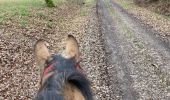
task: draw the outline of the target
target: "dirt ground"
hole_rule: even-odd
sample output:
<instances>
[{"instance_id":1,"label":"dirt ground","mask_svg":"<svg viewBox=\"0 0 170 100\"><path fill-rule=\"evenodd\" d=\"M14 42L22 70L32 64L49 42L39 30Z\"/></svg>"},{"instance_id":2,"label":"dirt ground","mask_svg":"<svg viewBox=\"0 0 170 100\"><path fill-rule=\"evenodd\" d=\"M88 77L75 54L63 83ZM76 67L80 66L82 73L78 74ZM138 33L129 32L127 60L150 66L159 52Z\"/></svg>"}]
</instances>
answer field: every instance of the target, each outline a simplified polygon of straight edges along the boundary
<instances>
[{"instance_id":1,"label":"dirt ground","mask_svg":"<svg viewBox=\"0 0 170 100\"><path fill-rule=\"evenodd\" d=\"M55 8L48 9L46 7L34 9L29 9L32 14L23 17L24 21L20 22L20 17L12 17L0 24L0 96L0 100L30 100L34 98L38 89L38 67L35 65L33 47L36 41L41 38L49 42L51 52L57 52L61 53L64 49L65 44L65 40L68 34L74 35L78 40L80 47L82 61L80 64L87 74L87 76L91 82L95 100L170 100L170 54L169 45L164 41L164 38L157 37L155 34L167 34L169 29L169 21L164 21L167 26L163 31L154 29L162 29L161 26L163 22L155 22L152 28L142 23L148 22L149 21L139 20L146 16L145 20L151 18L145 15L141 16L138 16L129 12L134 10L125 9L113 0L97 0L97 5L95 2L91 4L86 4L82 6L74 5L65 3Z\"/></svg>"},{"instance_id":2,"label":"dirt ground","mask_svg":"<svg viewBox=\"0 0 170 100\"><path fill-rule=\"evenodd\" d=\"M133 15L134 19L136 19L140 21L141 25L145 26L149 29L152 29L154 32L153 33L163 41L167 43L167 45L170 45L170 39L169 41L170 35L170 20L169 16L165 16L155 13L151 10L147 10L150 8L141 7L137 6L134 4L133 5L133 0L128 0L130 1L124 0L113 0L115 1L125 9L126 9L126 10L129 14ZM151 7L150 9L152 9Z\"/></svg>"},{"instance_id":3,"label":"dirt ground","mask_svg":"<svg viewBox=\"0 0 170 100\"><path fill-rule=\"evenodd\" d=\"M38 68L39 67L35 66L33 47L35 42L40 38L44 39L49 42L51 52L62 52L64 48L65 44L65 39L69 33L70 34L74 35L77 39L79 43L83 61L82 61L81 65L87 73L89 78L92 82L92 87L94 91L94 98L104 98L104 91L106 87L100 83L102 82L100 77L101 75L100 71L100 67L106 66L103 60L105 55L102 49L102 44L100 40L100 34L98 31L98 20L96 14L95 2L94 4L85 4L83 7L72 4L63 4L56 8L52 8L50 9L45 7L38 9L30 9L31 16L25 16L24 19L29 23L25 24L19 23L19 18L15 18L13 17L3 22L0 26L0 74L0 100L29 100L34 98L38 89Z\"/></svg>"},{"instance_id":4,"label":"dirt ground","mask_svg":"<svg viewBox=\"0 0 170 100\"><path fill-rule=\"evenodd\" d=\"M110 66L108 72L110 76L110 82L109 87L111 87L109 93L112 91L111 99L114 100L169 100L170 98L169 84L170 80L169 66L170 64L170 57L169 46L159 38L156 37L154 31L146 26L143 26L140 20L136 19L133 15L129 14L127 10L124 9L118 4L113 0L106 1L102 0L98 0L98 11L100 16L101 26L101 30L104 35L103 37L105 41L106 45L106 51L109 55L109 60Z\"/></svg>"}]
</instances>

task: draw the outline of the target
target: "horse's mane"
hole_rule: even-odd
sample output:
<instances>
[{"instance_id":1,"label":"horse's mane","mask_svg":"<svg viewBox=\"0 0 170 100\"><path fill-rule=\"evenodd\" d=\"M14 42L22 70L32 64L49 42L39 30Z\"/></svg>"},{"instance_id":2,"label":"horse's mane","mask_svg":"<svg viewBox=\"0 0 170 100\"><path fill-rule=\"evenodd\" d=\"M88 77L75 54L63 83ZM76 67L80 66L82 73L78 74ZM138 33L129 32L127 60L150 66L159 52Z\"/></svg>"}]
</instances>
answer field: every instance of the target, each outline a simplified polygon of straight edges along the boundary
<instances>
[{"instance_id":1,"label":"horse's mane","mask_svg":"<svg viewBox=\"0 0 170 100\"><path fill-rule=\"evenodd\" d=\"M68 83L73 85L78 88L81 92L85 99L86 100L92 100L92 93L90 88L90 84L88 80L86 79L85 75L81 74L79 71L72 69L68 69L70 70L65 71L62 75L56 72L46 80L42 87L40 89L37 95L36 100L64 100L63 91L64 85L66 85Z\"/></svg>"}]
</instances>

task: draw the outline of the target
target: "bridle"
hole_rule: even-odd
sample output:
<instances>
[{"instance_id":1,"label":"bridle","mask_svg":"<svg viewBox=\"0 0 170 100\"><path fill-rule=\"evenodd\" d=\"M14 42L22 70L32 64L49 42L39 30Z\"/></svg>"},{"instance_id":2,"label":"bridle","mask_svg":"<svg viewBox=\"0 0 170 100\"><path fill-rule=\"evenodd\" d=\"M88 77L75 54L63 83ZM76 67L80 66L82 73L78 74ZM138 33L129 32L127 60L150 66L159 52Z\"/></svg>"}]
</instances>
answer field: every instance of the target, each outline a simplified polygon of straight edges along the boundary
<instances>
[{"instance_id":1,"label":"bridle","mask_svg":"<svg viewBox=\"0 0 170 100\"><path fill-rule=\"evenodd\" d=\"M54 65L58 63L57 61L53 63L48 65L44 68L43 75L43 77L46 76L46 75L54 70L55 70ZM79 63L76 63L75 65L76 69L82 71L84 69L81 68ZM59 73L60 73L64 72L64 68L63 71L59 71ZM56 68L56 70L57 70L57 69Z\"/></svg>"},{"instance_id":2,"label":"bridle","mask_svg":"<svg viewBox=\"0 0 170 100\"><path fill-rule=\"evenodd\" d=\"M41 83L42 85L46 79L53 75L54 72L57 71L57 73L62 75L63 74L64 74L65 69L64 68L60 68L60 69L61 70L57 69L56 65L57 67L59 63L60 65L60 62L56 60L55 61L51 60L46 62L49 62L45 64L47 65L44 67L44 68L41 80ZM76 62L74 66L76 70L77 70L82 73L84 73L83 69L81 67L79 62ZM51 58L53 59L52 56ZM45 79L44 81L44 77Z\"/></svg>"}]
</instances>

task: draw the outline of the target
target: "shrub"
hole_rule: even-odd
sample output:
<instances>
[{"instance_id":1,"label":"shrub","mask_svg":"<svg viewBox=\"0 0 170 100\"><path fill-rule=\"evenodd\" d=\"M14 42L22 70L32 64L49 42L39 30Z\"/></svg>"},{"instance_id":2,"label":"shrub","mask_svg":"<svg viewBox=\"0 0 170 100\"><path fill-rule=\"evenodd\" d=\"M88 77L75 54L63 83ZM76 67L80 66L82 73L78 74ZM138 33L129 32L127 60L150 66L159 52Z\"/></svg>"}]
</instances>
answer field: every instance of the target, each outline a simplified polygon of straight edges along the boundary
<instances>
[{"instance_id":1,"label":"shrub","mask_svg":"<svg viewBox=\"0 0 170 100\"><path fill-rule=\"evenodd\" d=\"M46 3L48 7L54 7L54 4L52 0L45 0Z\"/></svg>"}]
</instances>

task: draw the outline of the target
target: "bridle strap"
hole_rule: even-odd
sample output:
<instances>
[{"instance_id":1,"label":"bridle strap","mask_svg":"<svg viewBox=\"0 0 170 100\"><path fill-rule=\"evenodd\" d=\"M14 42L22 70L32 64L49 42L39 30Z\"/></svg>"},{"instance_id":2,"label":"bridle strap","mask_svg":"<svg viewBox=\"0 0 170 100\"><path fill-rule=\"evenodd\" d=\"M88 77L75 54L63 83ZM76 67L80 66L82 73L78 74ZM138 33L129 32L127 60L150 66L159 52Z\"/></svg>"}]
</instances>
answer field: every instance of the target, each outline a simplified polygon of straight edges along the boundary
<instances>
[{"instance_id":1,"label":"bridle strap","mask_svg":"<svg viewBox=\"0 0 170 100\"><path fill-rule=\"evenodd\" d=\"M57 61L53 63L48 65L48 66L44 68L43 75L43 77L47 75L47 74L53 70L54 70L54 65L58 63Z\"/></svg>"},{"instance_id":2,"label":"bridle strap","mask_svg":"<svg viewBox=\"0 0 170 100\"><path fill-rule=\"evenodd\" d=\"M43 75L42 79L44 77L45 77L51 72L55 69L54 66L55 65L58 63L60 63L56 61L56 62L53 63L48 65L48 66L44 68ZM75 66L76 68L76 69L82 72L83 70L80 66L79 61L78 64L77 62ZM61 73L65 71L63 71L58 72Z\"/></svg>"}]
</instances>

